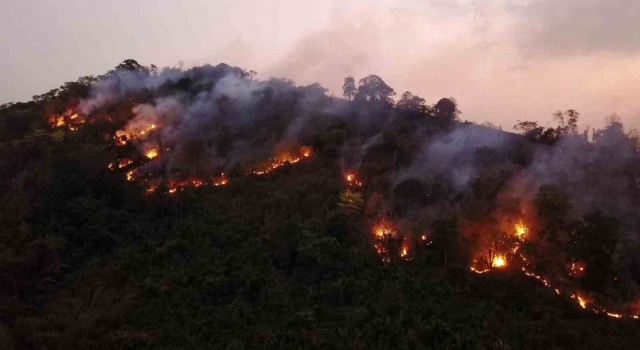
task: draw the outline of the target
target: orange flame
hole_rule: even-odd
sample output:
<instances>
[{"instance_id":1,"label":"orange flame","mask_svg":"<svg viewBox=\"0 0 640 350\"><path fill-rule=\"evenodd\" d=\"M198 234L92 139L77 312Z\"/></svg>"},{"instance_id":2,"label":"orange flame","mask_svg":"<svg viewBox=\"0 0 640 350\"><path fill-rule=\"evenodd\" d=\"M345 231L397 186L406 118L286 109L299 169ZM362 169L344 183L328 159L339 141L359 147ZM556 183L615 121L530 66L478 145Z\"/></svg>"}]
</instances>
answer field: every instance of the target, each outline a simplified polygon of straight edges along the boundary
<instances>
[{"instance_id":1,"label":"orange flame","mask_svg":"<svg viewBox=\"0 0 640 350\"><path fill-rule=\"evenodd\" d=\"M257 168L259 169L253 169L249 170L248 174L258 175L262 175L270 173L279 168L287 164L293 164L297 163L303 159L308 158L312 155L312 149L307 146L303 146L295 153L287 152L283 152L279 154L275 157L269 160L262 165Z\"/></svg>"},{"instance_id":2,"label":"orange flame","mask_svg":"<svg viewBox=\"0 0 640 350\"><path fill-rule=\"evenodd\" d=\"M127 181L134 181L135 179L135 175L136 171L134 170L130 170L132 171L127 172L126 177Z\"/></svg>"},{"instance_id":3,"label":"orange flame","mask_svg":"<svg viewBox=\"0 0 640 350\"><path fill-rule=\"evenodd\" d=\"M80 124L84 124L86 121L85 117L76 112L69 108L64 113L60 114L55 114L51 115L48 119L49 124L54 128L66 127L69 131L77 131Z\"/></svg>"},{"instance_id":4,"label":"orange flame","mask_svg":"<svg viewBox=\"0 0 640 350\"><path fill-rule=\"evenodd\" d=\"M120 169L125 167L133 163L134 162L130 159L127 158L119 160L118 164L118 168Z\"/></svg>"},{"instance_id":5,"label":"orange flame","mask_svg":"<svg viewBox=\"0 0 640 350\"><path fill-rule=\"evenodd\" d=\"M156 149L151 149L146 152L145 155L148 159L154 159L158 157L158 150Z\"/></svg>"},{"instance_id":6,"label":"orange flame","mask_svg":"<svg viewBox=\"0 0 640 350\"><path fill-rule=\"evenodd\" d=\"M383 219L376 224L375 224L373 228L374 236L379 239L382 239L386 237L395 237L396 233L394 229L390 223L385 219Z\"/></svg>"},{"instance_id":7,"label":"orange flame","mask_svg":"<svg viewBox=\"0 0 640 350\"><path fill-rule=\"evenodd\" d=\"M507 266L507 261L505 256L503 255L497 255L493 257L492 263L492 267L497 268L503 268Z\"/></svg>"},{"instance_id":8,"label":"orange flame","mask_svg":"<svg viewBox=\"0 0 640 350\"><path fill-rule=\"evenodd\" d=\"M528 234L529 229L528 228L523 221L518 221L515 225L514 230L516 235L519 239L523 240Z\"/></svg>"},{"instance_id":9,"label":"orange flame","mask_svg":"<svg viewBox=\"0 0 640 350\"><path fill-rule=\"evenodd\" d=\"M158 128L158 125L152 123L146 126L139 128L134 128L123 130L118 130L114 138L116 142L119 146L123 146L127 144L127 143L131 141L135 141L142 137L148 135L152 131Z\"/></svg>"}]
</instances>

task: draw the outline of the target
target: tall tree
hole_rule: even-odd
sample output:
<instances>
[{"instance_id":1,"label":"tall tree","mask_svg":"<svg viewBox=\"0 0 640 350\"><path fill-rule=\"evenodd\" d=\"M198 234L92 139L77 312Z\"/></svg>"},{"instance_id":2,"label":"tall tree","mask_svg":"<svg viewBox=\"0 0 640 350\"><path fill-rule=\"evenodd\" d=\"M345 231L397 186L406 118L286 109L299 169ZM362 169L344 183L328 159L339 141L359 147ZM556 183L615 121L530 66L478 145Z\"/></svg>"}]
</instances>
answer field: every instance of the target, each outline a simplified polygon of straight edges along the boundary
<instances>
[{"instance_id":1,"label":"tall tree","mask_svg":"<svg viewBox=\"0 0 640 350\"><path fill-rule=\"evenodd\" d=\"M427 111L427 107L425 103L425 99L413 94L409 91L405 91L402 95L401 99L397 102L396 107L406 111L423 113Z\"/></svg>"},{"instance_id":2,"label":"tall tree","mask_svg":"<svg viewBox=\"0 0 640 350\"><path fill-rule=\"evenodd\" d=\"M557 111L554 115L555 120L558 122L558 134L561 134L562 136L569 135L576 135L578 128L577 123L581 114L577 110L573 109L570 109L565 111Z\"/></svg>"},{"instance_id":3,"label":"tall tree","mask_svg":"<svg viewBox=\"0 0 640 350\"><path fill-rule=\"evenodd\" d=\"M359 80L358 91L356 95L356 100L361 101L382 103L391 106L393 105L393 101L392 96L395 96L395 91L390 87L377 75L370 75Z\"/></svg>"},{"instance_id":4,"label":"tall tree","mask_svg":"<svg viewBox=\"0 0 640 350\"><path fill-rule=\"evenodd\" d=\"M355 97L357 93L357 89L356 87L354 78L351 76L349 76L344 79L343 87L342 85L343 92L343 96L348 98L348 100L350 100L354 97Z\"/></svg>"},{"instance_id":5,"label":"tall tree","mask_svg":"<svg viewBox=\"0 0 640 350\"><path fill-rule=\"evenodd\" d=\"M460 113L457 106L457 102L452 98L441 98L433 107L433 114L437 121L445 125L449 125L454 122L457 121Z\"/></svg>"}]
</instances>

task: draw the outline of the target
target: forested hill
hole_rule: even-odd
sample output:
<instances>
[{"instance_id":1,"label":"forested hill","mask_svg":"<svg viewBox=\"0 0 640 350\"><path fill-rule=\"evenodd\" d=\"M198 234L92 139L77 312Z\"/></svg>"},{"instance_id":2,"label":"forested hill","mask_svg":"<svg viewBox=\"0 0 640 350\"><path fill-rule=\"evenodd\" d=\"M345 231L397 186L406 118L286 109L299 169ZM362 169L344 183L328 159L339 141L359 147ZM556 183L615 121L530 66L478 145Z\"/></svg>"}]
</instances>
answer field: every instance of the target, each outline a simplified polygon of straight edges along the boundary
<instances>
[{"instance_id":1,"label":"forested hill","mask_svg":"<svg viewBox=\"0 0 640 350\"><path fill-rule=\"evenodd\" d=\"M498 349L636 349L640 338L640 167L638 137L613 116L603 128L579 133L579 113L572 109L555 113L558 126L543 128L534 122L514 120L513 134L496 127L465 122L454 98L444 98L431 104L408 91L399 95L379 77L345 78L342 98L331 96L319 83L301 87L286 79L258 80L255 72L226 65L160 69L128 60L103 75L83 77L23 103L2 104L0 110L0 349L226 348L230 349L371 348Z\"/></svg>"}]
</instances>

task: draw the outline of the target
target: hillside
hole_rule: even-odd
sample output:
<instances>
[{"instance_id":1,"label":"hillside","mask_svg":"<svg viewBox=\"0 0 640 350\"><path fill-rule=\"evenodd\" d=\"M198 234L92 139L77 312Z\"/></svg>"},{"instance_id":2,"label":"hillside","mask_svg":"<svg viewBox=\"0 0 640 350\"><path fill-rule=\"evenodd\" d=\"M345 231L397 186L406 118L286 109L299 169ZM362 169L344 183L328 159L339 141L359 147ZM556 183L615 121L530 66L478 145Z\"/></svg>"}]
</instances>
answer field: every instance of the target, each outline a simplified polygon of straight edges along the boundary
<instances>
[{"instance_id":1,"label":"hillside","mask_svg":"<svg viewBox=\"0 0 640 350\"><path fill-rule=\"evenodd\" d=\"M454 98L444 98L431 105L408 91L400 96L379 77L345 78L344 98L331 97L321 85L299 86L286 79L257 80L254 72L223 64L189 69L147 67L129 59L105 75L84 77L26 102L2 105L0 114L0 348L32 349L195 348L346 348L635 349L640 338L640 236L640 163L637 138L614 119L604 129L578 133L579 112L572 110L557 113L558 127L543 128L533 122L514 120L516 134L463 121Z\"/></svg>"}]
</instances>

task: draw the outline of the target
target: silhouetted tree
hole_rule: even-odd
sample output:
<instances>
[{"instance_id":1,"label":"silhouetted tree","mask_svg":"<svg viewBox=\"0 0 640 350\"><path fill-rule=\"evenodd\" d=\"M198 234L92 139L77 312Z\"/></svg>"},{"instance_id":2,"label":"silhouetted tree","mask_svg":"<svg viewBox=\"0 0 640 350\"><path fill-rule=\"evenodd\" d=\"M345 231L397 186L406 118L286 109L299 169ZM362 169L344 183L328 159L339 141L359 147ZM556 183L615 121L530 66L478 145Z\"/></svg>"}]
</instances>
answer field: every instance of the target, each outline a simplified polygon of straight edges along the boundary
<instances>
[{"instance_id":1,"label":"silhouetted tree","mask_svg":"<svg viewBox=\"0 0 640 350\"><path fill-rule=\"evenodd\" d=\"M558 123L558 129L557 133L560 135L577 135L577 123L579 119L580 115L578 111L573 109L570 109L565 111L558 111L554 113L554 118Z\"/></svg>"},{"instance_id":2,"label":"silhouetted tree","mask_svg":"<svg viewBox=\"0 0 640 350\"><path fill-rule=\"evenodd\" d=\"M532 121L522 121L518 120L516 124L513 126L513 130L521 134L526 136L530 136L534 135L541 134L543 128L539 126L538 122Z\"/></svg>"},{"instance_id":3,"label":"silhouetted tree","mask_svg":"<svg viewBox=\"0 0 640 350\"><path fill-rule=\"evenodd\" d=\"M459 109L458 111L456 100L452 98L442 98L434 105L433 110L433 115L437 122L444 126L448 126L457 121L460 113Z\"/></svg>"},{"instance_id":4,"label":"silhouetted tree","mask_svg":"<svg viewBox=\"0 0 640 350\"><path fill-rule=\"evenodd\" d=\"M354 78L351 76L349 76L344 79L343 87L342 85L343 92L343 96L348 98L348 100L351 100L356 95L357 91Z\"/></svg>"},{"instance_id":5,"label":"silhouetted tree","mask_svg":"<svg viewBox=\"0 0 640 350\"><path fill-rule=\"evenodd\" d=\"M396 107L402 110L413 112L425 113L427 111L427 107L425 103L425 99L413 94L409 91L405 91L402 95L401 99L397 102Z\"/></svg>"},{"instance_id":6,"label":"silhouetted tree","mask_svg":"<svg viewBox=\"0 0 640 350\"><path fill-rule=\"evenodd\" d=\"M547 128L546 130L536 122L532 121L519 121L513 128L515 131L525 136L532 141L551 145L557 141L560 135L561 130L558 128Z\"/></svg>"},{"instance_id":7,"label":"silhouetted tree","mask_svg":"<svg viewBox=\"0 0 640 350\"><path fill-rule=\"evenodd\" d=\"M138 63L136 60L132 59L126 59L115 67L116 70L122 70L139 71L143 71L148 72L149 70L148 68Z\"/></svg>"},{"instance_id":8,"label":"silhouetted tree","mask_svg":"<svg viewBox=\"0 0 640 350\"><path fill-rule=\"evenodd\" d=\"M392 96L395 96L395 91L390 87L377 75L370 75L361 79L360 78L358 89L356 96L357 101L376 102L391 106L393 105L393 101Z\"/></svg>"}]
</instances>

